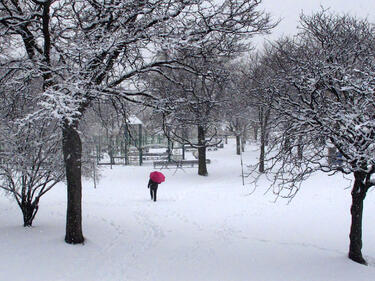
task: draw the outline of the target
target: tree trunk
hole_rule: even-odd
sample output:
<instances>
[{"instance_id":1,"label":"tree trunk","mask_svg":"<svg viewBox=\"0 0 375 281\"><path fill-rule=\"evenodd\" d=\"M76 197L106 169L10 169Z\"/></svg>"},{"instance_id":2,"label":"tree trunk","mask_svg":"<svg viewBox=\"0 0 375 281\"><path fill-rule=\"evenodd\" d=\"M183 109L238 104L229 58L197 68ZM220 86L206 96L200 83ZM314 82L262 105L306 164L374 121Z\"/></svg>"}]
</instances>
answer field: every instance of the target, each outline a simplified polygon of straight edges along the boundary
<instances>
[{"instance_id":1,"label":"tree trunk","mask_svg":"<svg viewBox=\"0 0 375 281\"><path fill-rule=\"evenodd\" d=\"M261 129L260 144L260 149L259 166L259 171L260 173L264 173L265 169L265 152L266 138L264 129Z\"/></svg>"},{"instance_id":2,"label":"tree trunk","mask_svg":"<svg viewBox=\"0 0 375 281\"><path fill-rule=\"evenodd\" d=\"M283 147L284 151L285 149L285 153L290 153L292 148L291 146L291 142L290 137L289 135L286 135L284 140Z\"/></svg>"},{"instance_id":3,"label":"tree trunk","mask_svg":"<svg viewBox=\"0 0 375 281\"><path fill-rule=\"evenodd\" d=\"M299 135L298 140L297 155L299 160L302 160L303 156L303 150L302 137L300 136Z\"/></svg>"},{"instance_id":4,"label":"tree trunk","mask_svg":"<svg viewBox=\"0 0 375 281\"><path fill-rule=\"evenodd\" d=\"M31 227L32 225L33 220L38 210L38 205L34 204L32 204L29 202L22 202L21 207L21 208L23 215L24 227Z\"/></svg>"},{"instance_id":5,"label":"tree trunk","mask_svg":"<svg viewBox=\"0 0 375 281\"><path fill-rule=\"evenodd\" d=\"M355 179L352 191L351 221L350 237L349 258L356 262L362 264L367 265L367 263L363 257L361 252L362 246L362 224L363 206L363 202L365 198L367 190L365 184L365 180L366 174L362 172L354 172Z\"/></svg>"},{"instance_id":6,"label":"tree trunk","mask_svg":"<svg viewBox=\"0 0 375 281\"><path fill-rule=\"evenodd\" d=\"M84 238L82 232L82 217L81 202L82 194L81 171L81 162L82 146L80 137L76 129L73 125L65 123L63 129L63 151L66 170L67 186L67 209L66 232L65 241L70 244L84 243Z\"/></svg>"},{"instance_id":7,"label":"tree trunk","mask_svg":"<svg viewBox=\"0 0 375 281\"><path fill-rule=\"evenodd\" d=\"M198 151L198 175L205 176L207 176L208 175L206 162L206 155L205 136L205 131L203 126L198 125L198 146L199 144Z\"/></svg>"},{"instance_id":8,"label":"tree trunk","mask_svg":"<svg viewBox=\"0 0 375 281\"><path fill-rule=\"evenodd\" d=\"M241 154L241 149L240 138L242 138L238 135L236 135L236 154L239 155Z\"/></svg>"},{"instance_id":9,"label":"tree trunk","mask_svg":"<svg viewBox=\"0 0 375 281\"><path fill-rule=\"evenodd\" d=\"M254 137L254 141L258 141L258 126L257 125L253 125Z\"/></svg>"},{"instance_id":10,"label":"tree trunk","mask_svg":"<svg viewBox=\"0 0 375 281\"><path fill-rule=\"evenodd\" d=\"M172 158L172 150L171 146L172 148L170 137L170 133L168 129L167 138L168 136L167 141L167 150L168 158L168 162L171 162Z\"/></svg>"},{"instance_id":11,"label":"tree trunk","mask_svg":"<svg viewBox=\"0 0 375 281\"><path fill-rule=\"evenodd\" d=\"M264 112L264 109L261 107L259 111L260 131L260 143L261 141L260 148L259 167L259 171L260 173L264 173L265 169L265 148L268 144L269 137L268 122L270 115L270 109L269 109Z\"/></svg>"}]
</instances>

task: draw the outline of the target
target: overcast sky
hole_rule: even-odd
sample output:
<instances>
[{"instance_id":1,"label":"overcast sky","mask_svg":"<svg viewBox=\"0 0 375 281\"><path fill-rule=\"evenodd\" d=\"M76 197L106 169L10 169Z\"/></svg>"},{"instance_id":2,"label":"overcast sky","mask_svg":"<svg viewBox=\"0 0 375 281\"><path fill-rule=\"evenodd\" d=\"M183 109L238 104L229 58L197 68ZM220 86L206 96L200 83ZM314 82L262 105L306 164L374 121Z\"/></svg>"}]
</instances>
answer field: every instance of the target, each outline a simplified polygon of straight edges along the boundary
<instances>
[{"instance_id":1,"label":"overcast sky","mask_svg":"<svg viewBox=\"0 0 375 281\"><path fill-rule=\"evenodd\" d=\"M346 13L363 18L368 18L370 21L375 23L375 0L263 0L262 5L265 11L270 12L273 17L281 20L280 24L276 27L271 35L266 37L270 39L276 39L283 35L291 35L296 34L299 15L302 11L306 14L311 14L315 11L319 11L321 6L342 14ZM263 40L257 40L257 46L262 45Z\"/></svg>"}]
</instances>

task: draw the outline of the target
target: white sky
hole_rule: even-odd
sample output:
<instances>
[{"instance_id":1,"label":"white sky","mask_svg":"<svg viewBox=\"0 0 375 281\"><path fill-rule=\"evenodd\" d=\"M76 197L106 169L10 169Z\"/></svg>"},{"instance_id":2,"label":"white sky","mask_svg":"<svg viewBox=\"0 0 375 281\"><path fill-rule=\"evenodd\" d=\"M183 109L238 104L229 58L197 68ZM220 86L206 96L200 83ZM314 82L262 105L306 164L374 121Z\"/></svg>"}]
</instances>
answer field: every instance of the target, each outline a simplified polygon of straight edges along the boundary
<instances>
[{"instance_id":1,"label":"white sky","mask_svg":"<svg viewBox=\"0 0 375 281\"><path fill-rule=\"evenodd\" d=\"M273 33L265 38L272 39L276 39L283 35L294 35L297 31L298 19L300 14L302 11L306 14L311 14L314 12L319 11L321 6L325 8L330 8L330 10L342 14L346 13L355 16L362 18L368 18L370 22L375 22L375 0L263 0L262 6L265 11L270 13L276 19L280 19L282 20L278 26L274 29ZM257 46L262 45L263 39L256 39Z\"/></svg>"}]
</instances>

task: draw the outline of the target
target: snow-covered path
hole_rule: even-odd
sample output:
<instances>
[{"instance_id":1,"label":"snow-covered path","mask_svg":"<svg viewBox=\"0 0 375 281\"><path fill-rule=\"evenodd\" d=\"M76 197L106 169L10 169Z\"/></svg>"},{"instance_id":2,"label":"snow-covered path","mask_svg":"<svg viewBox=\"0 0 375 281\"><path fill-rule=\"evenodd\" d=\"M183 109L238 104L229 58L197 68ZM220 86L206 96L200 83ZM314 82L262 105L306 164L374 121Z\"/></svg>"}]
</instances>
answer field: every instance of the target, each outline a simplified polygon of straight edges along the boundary
<instances>
[{"instance_id":1,"label":"snow-covered path","mask_svg":"<svg viewBox=\"0 0 375 281\"><path fill-rule=\"evenodd\" d=\"M65 223L66 193L64 185L59 185L42 199L40 209L33 228L24 229L21 225L21 215L15 204L4 197L0 197L0 280L29 281L100 281L167 281L171 280L182 281L239 281L246 280L263 281L347 280L368 281L375 279L375 195L371 191L365 202L363 252L370 263L368 267L355 264L347 259L349 224L350 190L343 189L350 184L338 176L330 177L320 174L308 181L294 200L289 204L281 199L274 204L272 194L264 194L266 186L261 185L250 195L251 187L242 187L239 157L234 154L234 144L230 143L222 150L209 152L208 156L211 160L208 177L199 177L195 168L163 170L167 179L159 188L157 203L150 200L147 187L148 175L152 167L128 167L120 166L103 170L103 177L95 190L91 182L85 182L83 196L83 223L86 245L68 245L63 242ZM250 150L244 156L247 162L257 156Z\"/></svg>"}]
</instances>

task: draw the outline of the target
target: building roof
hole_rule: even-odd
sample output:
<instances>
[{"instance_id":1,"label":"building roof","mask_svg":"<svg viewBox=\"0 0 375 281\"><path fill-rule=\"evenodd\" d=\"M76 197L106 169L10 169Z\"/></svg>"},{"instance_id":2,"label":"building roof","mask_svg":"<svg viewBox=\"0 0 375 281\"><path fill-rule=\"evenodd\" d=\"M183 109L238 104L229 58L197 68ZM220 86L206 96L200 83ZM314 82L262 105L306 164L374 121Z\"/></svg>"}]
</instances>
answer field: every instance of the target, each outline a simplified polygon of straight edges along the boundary
<instances>
[{"instance_id":1,"label":"building roof","mask_svg":"<svg viewBox=\"0 0 375 281\"><path fill-rule=\"evenodd\" d=\"M132 116L129 116L127 122L128 120L128 124L135 125L143 125L142 121L134 115L130 115Z\"/></svg>"}]
</instances>

